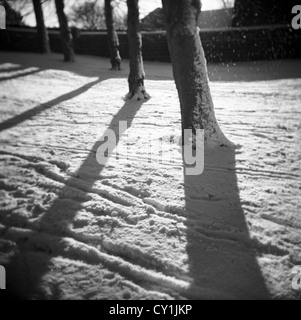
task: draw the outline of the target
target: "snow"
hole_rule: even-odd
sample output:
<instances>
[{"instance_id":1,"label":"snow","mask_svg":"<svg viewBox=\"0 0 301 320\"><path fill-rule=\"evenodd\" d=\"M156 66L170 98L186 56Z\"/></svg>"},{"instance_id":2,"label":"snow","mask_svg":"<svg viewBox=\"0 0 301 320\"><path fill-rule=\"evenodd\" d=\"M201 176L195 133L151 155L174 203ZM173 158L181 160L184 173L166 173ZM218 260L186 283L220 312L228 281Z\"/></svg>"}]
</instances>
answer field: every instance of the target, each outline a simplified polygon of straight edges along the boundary
<instances>
[{"instance_id":1,"label":"snow","mask_svg":"<svg viewBox=\"0 0 301 320\"><path fill-rule=\"evenodd\" d=\"M300 100L301 96L301 61L278 61L209 66L212 92L217 118L225 135L240 148L205 149L205 172L200 176L185 176L180 146L180 110L170 64L145 63L147 81L145 85L152 99L141 102L132 102L121 99L128 91L127 82L128 68L125 61L121 73L109 71L109 61L95 57L78 56L76 64L64 64L59 55L45 56L7 52L0 52L0 111L0 264L6 267L8 279L7 287L14 296L32 299L226 299L280 298L301 299L300 291L292 289L291 273L294 266L301 265L301 224L300 207L301 150L300 146L301 130ZM117 133L118 150L101 167L96 160L97 150L109 129ZM122 136L118 134L119 121L127 121L128 129ZM149 162L150 140L152 139L152 163ZM125 149L126 141L130 147Z\"/></svg>"}]
</instances>

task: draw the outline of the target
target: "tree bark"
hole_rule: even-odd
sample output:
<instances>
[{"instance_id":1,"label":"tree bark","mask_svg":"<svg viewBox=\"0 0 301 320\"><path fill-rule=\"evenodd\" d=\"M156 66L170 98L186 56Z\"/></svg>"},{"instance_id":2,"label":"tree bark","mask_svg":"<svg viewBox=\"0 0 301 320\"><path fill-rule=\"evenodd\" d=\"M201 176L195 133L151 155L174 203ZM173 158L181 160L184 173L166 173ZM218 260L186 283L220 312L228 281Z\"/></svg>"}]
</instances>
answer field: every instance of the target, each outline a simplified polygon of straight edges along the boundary
<instances>
[{"instance_id":1,"label":"tree bark","mask_svg":"<svg viewBox=\"0 0 301 320\"><path fill-rule=\"evenodd\" d=\"M75 56L73 48L72 40L70 34L67 17L66 16L64 10L65 5L64 4L64 0L55 0L56 9L60 27L61 38L64 57L64 61L67 62L74 62L75 60Z\"/></svg>"},{"instance_id":2,"label":"tree bark","mask_svg":"<svg viewBox=\"0 0 301 320\"><path fill-rule=\"evenodd\" d=\"M167 24L167 36L171 57L174 77L178 91L181 109L182 123L182 130L183 144L187 143L184 139L184 130L188 129L192 130L193 137L196 138L196 129L203 129L205 143L209 145L230 145L230 143L221 131L216 119L214 109L212 97L210 91L206 60L200 38L198 26L198 20L201 9L201 4L200 0L183 0L179 1L171 0L162 0L164 10Z\"/></svg>"},{"instance_id":3,"label":"tree bark","mask_svg":"<svg viewBox=\"0 0 301 320\"><path fill-rule=\"evenodd\" d=\"M35 14L37 26L38 46L38 51L41 53L50 53L50 48L48 34L45 24L43 11L41 3L41 0L33 0L33 3Z\"/></svg>"},{"instance_id":4,"label":"tree bark","mask_svg":"<svg viewBox=\"0 0 301 320\"><path fill-rule=\"evenodd\" d=\"M115 29L115 26L113 14L112 0L105 0L105 14L106 22L108 37L108 41L111 59L112 70L121 70L121 59L119 49L119 40L118 35Z\"/></svg>"},{"instance_id":5,"label":"tree bark","mask_svg":"<svg viewBox=\"0 0 301 320\"><path fill-rule=\"evenodd\" d=\"M129 92L126 99L145 100L151 98L148 94L145 89L144 83L145 75L143 63L142 52L142 37L140 32L139 9L139 0L127 0L128 12L128 37L129 45L130 67L130 74L128 79L129 85Z\"/></svg>"}]
</instances>

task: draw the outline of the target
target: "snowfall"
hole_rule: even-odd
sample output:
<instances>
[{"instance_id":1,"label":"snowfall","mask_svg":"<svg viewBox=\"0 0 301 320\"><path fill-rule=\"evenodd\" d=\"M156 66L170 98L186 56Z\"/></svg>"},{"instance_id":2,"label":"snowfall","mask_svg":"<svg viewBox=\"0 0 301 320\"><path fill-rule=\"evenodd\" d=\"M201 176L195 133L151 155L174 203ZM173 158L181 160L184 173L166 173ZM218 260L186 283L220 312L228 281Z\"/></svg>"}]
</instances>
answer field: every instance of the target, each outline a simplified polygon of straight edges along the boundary
<instances>
[{"instance_id":1,"label":"snowfall","mask_svg":"<svg viewBox=\"0 0 301 320\"><path fill-rule=\"evenodd\" d=\"M7 273L7 289L13 298L30 299L163 299L301 299L301 292L292 288L292 268L301 264L301 108L301 60L290 60L209 65L212 95L219 124L227 137L237 147L205 148L205 169L202 175L186 175L181 150L180 106L170 64L145 62L146 76L146 88L151 97L148 101L127 102L123 98L127 93L128 61L123 61L122 72L109 71L109 60L97 57L78 56L75 64L64 64L61 55L44 56L26 53L0 52L0 265L5 266ZM111 132L116 132L117 148L102 165L97 160L97 151ZM127 122L127 131L119 133L119 121Z\"/></svg>"}]
</instances>

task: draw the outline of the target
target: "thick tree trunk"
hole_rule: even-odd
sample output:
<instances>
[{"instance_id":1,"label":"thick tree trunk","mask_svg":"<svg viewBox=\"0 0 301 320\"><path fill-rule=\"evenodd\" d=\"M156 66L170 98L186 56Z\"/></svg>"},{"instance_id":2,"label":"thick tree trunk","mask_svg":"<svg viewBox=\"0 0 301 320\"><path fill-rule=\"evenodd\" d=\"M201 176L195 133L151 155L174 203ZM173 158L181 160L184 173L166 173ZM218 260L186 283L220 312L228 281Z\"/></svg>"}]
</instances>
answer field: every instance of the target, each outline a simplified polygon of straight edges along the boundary
<instances>
[{"instance_id":1,"label":"thick tree trunk","mask_svg":"<svg viewBox=\"0 0 301 320\"><path fill-rule=\"evenodd\" d=\"M59 21L60 29L62 44L64 56L64 61L69 62L74 62L75 60L75 55L74 53L72 41L69 30L67 17L66 16L64 10L65 5L64 4L64 0L55 0L56 7L58 19Z\"/></svg>"},{"instance_id":2,"label":"thick tree trunk","mask_svg":"<svg viewBox=\"0 0 301 320\"><path fill-rule=\"evenodd\" d=\"M106 22L108 37L108 41L111 59L112 70L121 70L121 59L119 49L119 42L118 35L115 29L114 19L113 14L112 0L105 0L105 14Z\"/></svg>"},{"instance_id":3,"label":"thick tree trunk","mask_svg":"<svg viewBox=\"0 0 301 320\"><path fill-rule=\"evenodd\" d=\"M33 0L33 3L35 14L37 26L38 46L38 51L41 53L50 53L50 48L48 34L45 24L44 19L43 8L42 10L41 0Z\"/></svg>"},{"instance_id":4,"label":"thick tree trunk","mask_svg":"<svg viewBox=\"0 0 301 320\"><path fill-rule=\"evenodd\" d=\"M200 38L198 26L197 24L201 8L201 4L200 0L183 0L179 1L171 0L162 0L167 23L167 36L172 62L174 77L178 91L181 108L182 122L182 129L183 143L187 143L184 139L184 129L191 129L194 137L196 137L196 129L204 129L204 136L205 142L209 145L228 145L230 144L223 134L218 125L215 115L213 103L210 91L209 84L206 61Z\"/></svg>"},{"instance_id":5,"label":"thick tree trunk","mask_svg":"<svg viewBox=\"0 0 301 320\"><path fill-rule=\"evenodd\" d=\"M128 81L129 83L129 92L126 99L146 100L150 97L146 92L144 84L145 74L143 65L142 50L142 38L139 25L140 24L139 17L139 0L127 0L128 12L128 37L129 45L130 67L130 73Z\"/></svg>"}]
</instances>

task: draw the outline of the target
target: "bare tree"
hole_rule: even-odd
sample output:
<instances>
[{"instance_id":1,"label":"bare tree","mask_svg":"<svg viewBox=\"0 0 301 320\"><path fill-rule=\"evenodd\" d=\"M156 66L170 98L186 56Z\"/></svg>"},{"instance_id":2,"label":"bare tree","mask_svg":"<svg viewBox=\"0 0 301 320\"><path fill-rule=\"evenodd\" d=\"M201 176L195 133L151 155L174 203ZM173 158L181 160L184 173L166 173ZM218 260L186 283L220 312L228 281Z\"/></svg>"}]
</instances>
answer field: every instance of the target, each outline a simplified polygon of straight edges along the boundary
<instances>
[{"instance_id":1,"label":"bare tree","mask_svg":"<svg viewBox=\"0 0 301 320\"><path fill-rule=\"evenodd\" d=\"M21 21L23 17L23 20L28 18L32 19L31 18L34 13L33 0L5 0L12 8L22 14L21 19ZM46 18L52 18L55 13L55 8L54 1L50 0L41 0L41 4L43 8L44 21L48 19ZM0 0L0 5L1 1L5 1L3 0Z\"/></svg>"},{"instance_id":2,"label":"bare tree","mask_svg":"<svg viewBox=\"0 0 301 320\"><path fill-rule=\"evenodd\" d=\"M48 34L45 24L44 17L41 0L33 0L33 3L35 14L37 24L38 42L38 48L39 52L44 53L50 53L50 48Z\"/></svg>"},{"instance_id":3,"label":"bare tree","mask_svg":"<svg viewBox=\"0 0 301 320\"><path fill-rule=\"evenodd\" d=\"M105 12L103 4L103 1L97 0L93 1L89 1L81 2L71 7L71 11L68 15L70 20L74 26L81 29L92 30L106 29ZM112 4L114 7L114 18L115 28L125 30L126 26L126 21L124 9L124 0L111 0Z\"/></svg>"},{"instance_id":4,"label":"bare tree","mask_svg":"<svg viewBox=\"0 0 301 320\"><path fill-rule=\"evenodd\" d=\"M68 21L64 11L65 3L64 5L64 0L55 0L56 9L60 27L60 31L61 35L62 45L64 56L64 61L69 62L74 62L75 60L75 56L71 37L68 24Z\"/></svg>"},{"instance_id":5,"label":"bare tree","mask_svg":"<svg viewBox=\"0 0 301 320\"><path fill-rule=\"evenodd\" d=\"M83 29L92 30L97 30L105 28L105 20L103 7L98 4L98 0L94 0L93 2L84 2L80 4L73 7L72 11L69 16L72 23L78 27Z\"/></svg>"},{"instance_id":6,"label":"bare tree","mask_svg":"<svg viewBox=\"0 0 301 320\"><path fill-rule=\"evenodd\" d=\"M113 13L112 0L105 0L105 12L106 22L108 37L108 41L111 59L112 70L121 70L121 59L119 49L119 40L118 35L115 29L115 26Z\"/></svg>"},{"instance_id":7,"label":"bare tree","mask_svg":"<svg viewBox=\"0 0 301 320\"><path fill-rule=\"evenodd\" d=\"M148 100L150 96L148 94L145 89L144 83L145 75L143 63L142 52L142 37L140 32L139 9L139 0L127 0L128 12L128 38L129 44L130 66L130 74L128 79L129 85L129 92L126 99Z\"/></svg>"},{"instance_id":8,"label":"bare tree","mask_svg":"<svg viewBox=\"0 0 301 320\"><path fill-rule=\"evenodd\" d=\"M15 26L16 25L20 26L25 24L22 21L24 16L19 9L15 7L11 1L5 0L0 0L0 5L4 7L5 8L6 16L6 24Z\"/></svg>"},{"instance_id":9,"label":"bare tree","mask_svg":"<svg viewBox=\"0 0 301 320\"><path fill-rule=\"evenodd\" d=\"M197 129L204 129L204 138L206 144L215 145L230 145L230 143L223 134L217 122L215 115L212 97L210 91L206 61L198 29L197 24L201 9L201 4L200 0L183 0L179 1L171 0L162 0L167 23L167 36L172 62L174 76L180 100L182 119L182 127L183 143L187 143L184 140L184 129L191 129L195 138Z\"/></svg>"}]
</instances>

